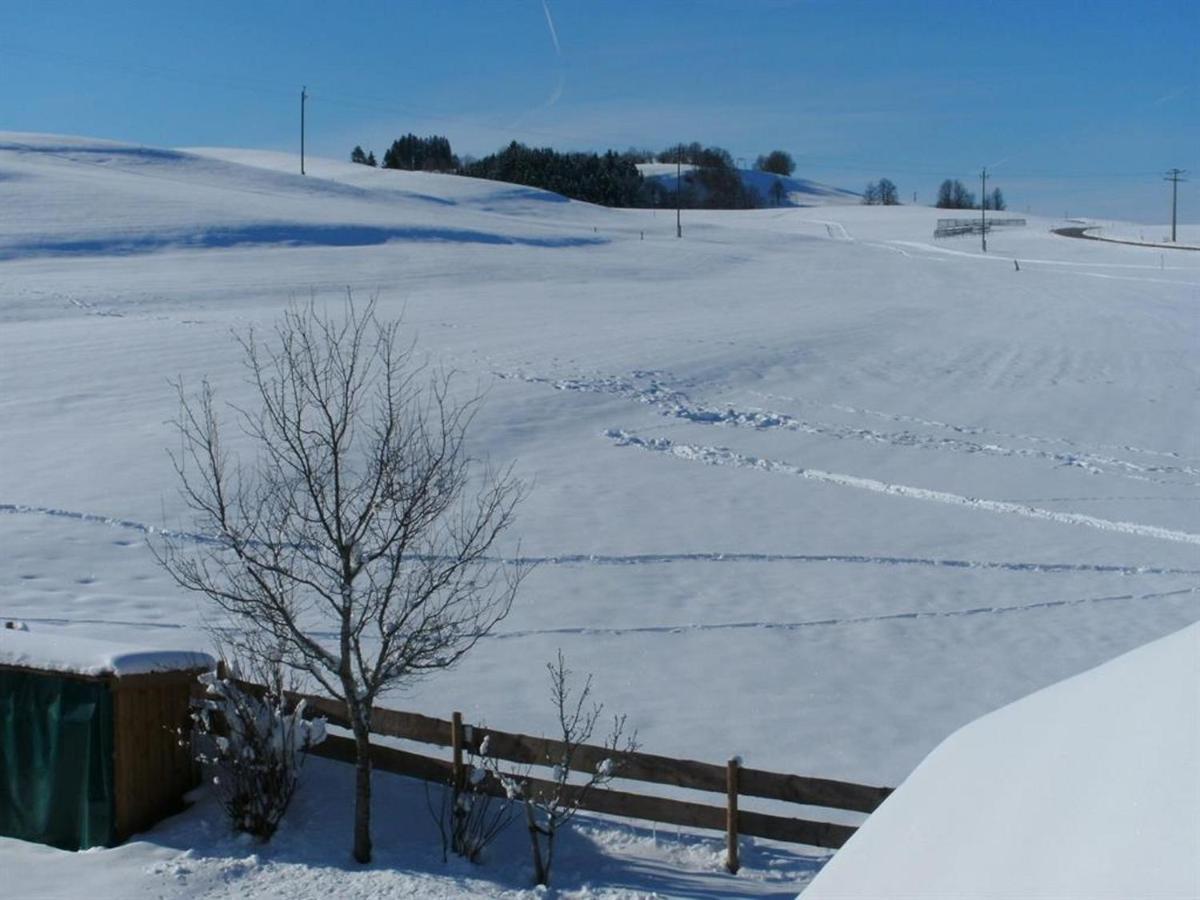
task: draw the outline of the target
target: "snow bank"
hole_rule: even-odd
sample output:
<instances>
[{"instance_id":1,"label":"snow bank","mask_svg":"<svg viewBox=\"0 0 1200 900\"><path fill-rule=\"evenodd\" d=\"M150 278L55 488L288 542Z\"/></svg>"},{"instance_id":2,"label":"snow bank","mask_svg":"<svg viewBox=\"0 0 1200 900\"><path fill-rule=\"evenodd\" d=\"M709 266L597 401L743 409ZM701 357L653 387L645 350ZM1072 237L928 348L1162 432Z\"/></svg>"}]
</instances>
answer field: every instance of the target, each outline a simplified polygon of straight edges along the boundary
<instances>
[{"instance_id":1,"label":"snow bank","mask_svg":"<svg viewBox=\"0 0 1200 900\"><path fill-rule=\"evenodd\" d=\"M41 632L31 632L0 628L0 666L12 666L92 676L111 675L121 676L214 667L216 661L206 653L142 647Z\"/></svg>"},{"instance_id":2,"label":"snow bank","mask_svg":"<svg viewBox=\"0 0 1200 900\"><path fill-rule=\"evenodd\" d=\"M952 898L1196 898L1200 891L1200 625L1194 625L984 716L951 736L928 757L814 880L803 899L891 897Z\"/></svg>"}]
</instances>

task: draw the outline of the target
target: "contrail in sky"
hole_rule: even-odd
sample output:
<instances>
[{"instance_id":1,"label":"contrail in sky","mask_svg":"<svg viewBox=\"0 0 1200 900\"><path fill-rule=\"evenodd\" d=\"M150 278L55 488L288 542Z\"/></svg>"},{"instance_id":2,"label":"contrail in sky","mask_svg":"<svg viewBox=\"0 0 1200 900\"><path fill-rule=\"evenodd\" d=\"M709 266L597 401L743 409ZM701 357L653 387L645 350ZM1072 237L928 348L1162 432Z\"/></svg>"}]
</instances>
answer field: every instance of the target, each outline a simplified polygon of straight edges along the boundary
<instances>
[{"instance_id":1,"label":"contrail in sky","mask_svg":"<svg viewBox=\"0 0 1200 900\"><path fill-rule=\"evenodd\" d=\"M547 0L542 0L543 9L550 33L557 55L561 57L561 50L556 30L548 4Z\"/></svg>"},{"instance_id":2,"label":"contrail in sky","mask_svg":"<svg viewBox=\"0 0 1200 900\"><path fill-rule=\"evenodd\" d=\"M562 67L561 49L556 29L547 0L541 0L543 10L558 62L558 68L554 86L546 100L536 108L522 113L506 127L511 129L518 127L529 115L549 109L554 106L563 94L565 83L565 77Z\"/></svg>"}]
</instances>

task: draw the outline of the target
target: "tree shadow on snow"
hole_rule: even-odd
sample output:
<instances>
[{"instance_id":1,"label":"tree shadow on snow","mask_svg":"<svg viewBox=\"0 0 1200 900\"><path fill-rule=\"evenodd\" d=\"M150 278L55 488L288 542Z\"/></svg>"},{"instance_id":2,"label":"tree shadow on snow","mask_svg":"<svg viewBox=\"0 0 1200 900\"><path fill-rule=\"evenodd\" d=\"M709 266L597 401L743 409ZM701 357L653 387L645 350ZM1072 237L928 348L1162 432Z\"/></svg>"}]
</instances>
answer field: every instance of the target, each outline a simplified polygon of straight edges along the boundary
<instances>
[{"instance_id":1,"label":"tree shadow on snow","mask_svg":"<svg viewBox=\"0 0 1200 900\"><path fill-rule=\"evenodd\" d=\"M309 759L290 809L273 839L264 845L233 832L211 793L201 788L195 806L134 839L186 852L194 862L240 860L254 853L260 864L279 863L345 871L388 870L460 881L472 892L532 889L533 872L523 816L519 815L488 849L482 864L472 864L452 856L443 863L439 831L428 808L426 787L422 782L378 772L374 775L373 821L374 859L370 866L361 866L351 859L354 768L320 759ZM553 874L553 888L563 891L591 888L713 900L740 896L793 897L826 862L827 856L798 847L742 841L743 872L736 876L725 873L723 836L690 834L580 813L558 837ZM440 786L428 785L433 808L440 808Z\"/></svg>"},{"instance_id":2,"label":"tree shadow on snow","mask_svg":"<svg viewBox=\"0 0 1200 900\"><path fill-rule=\"evenodd\" d=\"M132 255L167 249L220 249L244 246L339 247L377 246L392 241L465 243L553 248L585 246L607 243L605 238L574 236L535 237L506 235L469 229L421 227L392 227L361 225L328 225L282 222L170 232L119 234L85 238L47 238L9 244L0 248L0 260L45 256Z\"/></svg>"}]
</instances>

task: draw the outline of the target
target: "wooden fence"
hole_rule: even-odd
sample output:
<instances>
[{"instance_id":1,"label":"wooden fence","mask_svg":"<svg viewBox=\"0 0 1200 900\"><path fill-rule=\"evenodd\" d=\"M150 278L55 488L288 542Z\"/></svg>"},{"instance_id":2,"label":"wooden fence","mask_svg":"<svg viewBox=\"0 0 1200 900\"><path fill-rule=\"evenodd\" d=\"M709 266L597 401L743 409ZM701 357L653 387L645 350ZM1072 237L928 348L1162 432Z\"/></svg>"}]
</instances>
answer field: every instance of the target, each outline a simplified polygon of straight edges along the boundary
<instances>
[{"instance_id":1,"label":"wooden fence","mask_svg":"<svg viewBox=\"0 0 1200 900\"><path fill-rule=\"evenodd\" d=\"M978 218L964 218L938 219L933 236L937 238L970 234L978 234L985 229L990 232L993 227L1020 227L1026 225L1026 220L1022 218L1007 218L989 217L983 222Z\"/></svg>"},{"instance_id":2,"label":"wooden fence","mask_svg":"<svg viewBox=\"0 0 1200 900\"><path fill-rule=\"evenodd\" d=\"M738 797L747 796L860 813L872 813L893 789L761 770L742 766L735 757L723 765L637 752L623 753L592 745L577 745L572 765L577 771L590 772L608 758L618 764L615 778L725 795L725 806L720 806L609 789L583 790L567 786L580 809L617 816L727 833L727 867L732 873L738 870L738 835L744 835L828 848L840 848L856 830L856 826L739 810ZM560 741L465 724L457 711L449 721L414 713L376 707L372 711L372 733L451 749L452 758L447 760L373 743L371 753L373 769L448 785L466 783L471 767L463 761L465 753L477 753L484 737L488 737L488 757L526 766L553 767L565 749ZM341 703L322 697L287 691L289 705L305 700L305 717L324 716L331 725L349 728ZM354 739L331 734L311 751L317 756L352 763L356 760ZM519 776L528 791L553 790L554 782L530 776ZM503 797L503 787L487 778L478 786L484 791ZM238 680L238 686L261 695L263 686Z\"/></svg>"}]
</instances>

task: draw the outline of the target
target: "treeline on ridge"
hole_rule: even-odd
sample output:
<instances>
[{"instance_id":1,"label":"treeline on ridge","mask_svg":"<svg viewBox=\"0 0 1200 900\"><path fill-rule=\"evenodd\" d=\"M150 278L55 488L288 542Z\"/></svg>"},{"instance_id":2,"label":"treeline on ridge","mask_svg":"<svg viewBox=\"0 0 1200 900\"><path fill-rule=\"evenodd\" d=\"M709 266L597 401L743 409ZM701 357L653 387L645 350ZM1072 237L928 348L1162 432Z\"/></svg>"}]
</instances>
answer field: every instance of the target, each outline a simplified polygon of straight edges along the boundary
<instances>
[{"instance_id":1,"label":"treeline on ridge","mask_svg":"<svg viewBox=\"0 0 1200 900\"><path fill-rule=\"evenodd\" d=\"M559 193L570 198L612 207L674 208L677 202L685 208L740 209L764 206L763 198L743 181L728 150L719 147L679 143L657 153L645 150L593 152L560 152L548 147L534 148L515 141L497 152L479 159L457 157L446 137L406 135L394 141L383 157L382 168L452 173L525 185ZM795 163L786 151L776 150L757 158L755 169L781 176L791 175ZM677 192L672 179L644 178L637 165L650 162L686 164L689 168L681 173ZM351 154L351 162L377 166L375 155L356 145ZM777 177L769 193L776 206L786 197L782 181Z\"/></svg>"},{"instance_id":2,"label":"treeline on ridge","mask_svg":"<svg viewBox=\"0 0 1200 900\"><path fill-rule=\"evenodd\" d=\"M936 207L947 209L980 209L975 195L959 179L946 179L940 185L937 196ZM1006 202L1001 190L997 187L985 195L983 199L983 209L988 210L1006 210Z\"/></svg>"}]
</instances>

